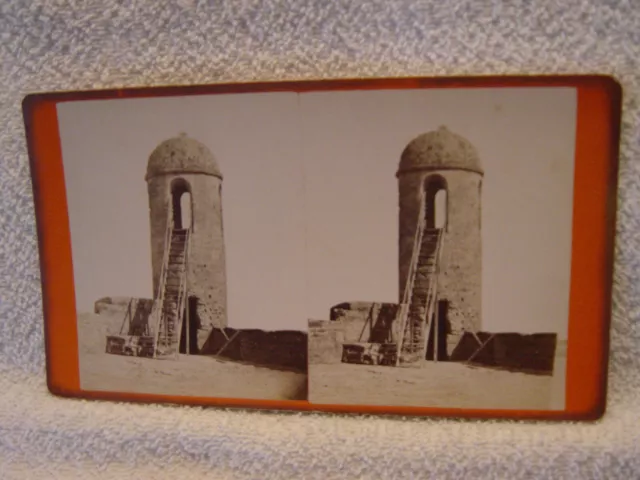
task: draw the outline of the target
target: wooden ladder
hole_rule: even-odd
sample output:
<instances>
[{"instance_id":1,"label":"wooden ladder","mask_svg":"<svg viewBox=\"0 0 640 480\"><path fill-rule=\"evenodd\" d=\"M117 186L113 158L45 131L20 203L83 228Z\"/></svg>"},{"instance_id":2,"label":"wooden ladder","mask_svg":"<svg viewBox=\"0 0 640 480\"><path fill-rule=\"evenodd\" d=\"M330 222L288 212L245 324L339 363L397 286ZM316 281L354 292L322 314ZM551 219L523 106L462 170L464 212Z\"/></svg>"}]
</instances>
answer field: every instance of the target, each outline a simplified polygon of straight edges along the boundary
<instances>
[{"instance_id":1,"label":"wooden ladder","mask_svg":"<svg viewBox=\"0 0 640 480\"><path fill-rule=\"evenodd\" d=\"M425 358L430 329L437 306L437 288L444 235L444 230L435 228L431 229L426 229L424 191L420 199L420 210L414 242L414 246L400 309L400 319L399 340L397 346L396 366L402 360L411 363ZM437 360L437 321L436 330L433 340Z\"/></svg>"},{"instance_id":2,"label":"wooden ladder","mask_svg":"<svg viewBox=\"0 0 640 480\"><path fill-rule=\"evenodd\" d=\"M188 300L187 272L190 241L190 229L174 229L170 218L168 224L165 237L164 255L158 291L154 304L152 315L155 324L154 333L154 358L163 357L171 357L178 358L181 332ZM189 343L188 332L186 342Z\"/></svg>"}]
</instances>

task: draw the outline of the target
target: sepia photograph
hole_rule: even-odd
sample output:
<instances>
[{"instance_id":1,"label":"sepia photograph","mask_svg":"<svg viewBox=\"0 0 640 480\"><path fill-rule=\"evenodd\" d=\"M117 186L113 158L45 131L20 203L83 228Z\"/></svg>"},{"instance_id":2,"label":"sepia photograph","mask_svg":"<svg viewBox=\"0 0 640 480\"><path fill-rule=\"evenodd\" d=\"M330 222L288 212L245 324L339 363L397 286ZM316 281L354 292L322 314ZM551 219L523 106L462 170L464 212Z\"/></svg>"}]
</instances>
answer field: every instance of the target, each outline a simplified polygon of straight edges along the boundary
<instances>
[{"instance_id":1,"label":"sepia photograph","mask_svg":"<svg viewBox=\"0 0 640 480\"><path fill-rule=\"evenodd\" d=\"M248 93L69 101L57 105L71 239L77 317L80 382L82 390L264 400L301 400L320 405L370 405L496 409L562 410L565 406L566 348L568 332L577 97L575 89L555 87L447 88Z\"/></svg>"}]
</instances>

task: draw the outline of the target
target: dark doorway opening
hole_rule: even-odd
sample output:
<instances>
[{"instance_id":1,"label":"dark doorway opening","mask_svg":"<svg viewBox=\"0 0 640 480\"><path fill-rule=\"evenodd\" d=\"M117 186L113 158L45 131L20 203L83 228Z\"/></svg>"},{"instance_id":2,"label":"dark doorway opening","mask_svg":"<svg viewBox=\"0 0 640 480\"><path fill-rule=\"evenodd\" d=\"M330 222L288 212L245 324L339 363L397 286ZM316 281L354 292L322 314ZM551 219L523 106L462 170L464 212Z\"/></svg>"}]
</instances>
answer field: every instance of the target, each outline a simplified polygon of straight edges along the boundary
<instances>
[{"instance_id":1,"label":"dark doorway opening","mask_svg":"<svg viewBox=\"0 0 640 480\"><path fill-rule=\"evenodd\" d=\"M192 225L192 204L190 188L188 183L183 179L177 179L173 181L171 188L172 206L173 229L190 229Z\"/></svg>"},{"instance_id":2,"label":"dark doorway opening","mask_svg":"<svg viewBox=\"0 0 640 480\"><path fill-rule=\"evenodd\" d=\"M197 313L197 307L198 301L197 297L189 297L188 304L185 308L181 331L180 340L179 351L182 355L187 353L187 340L188 340L189 354L198 354L198 330L200 326L200 322ZM187 339L187 330L189 339Z\"/></svg>"},{"instance_id":3,"label":"dark doorway opening","mask_svg":"<svg viewBox=\"0 0 640 480\"><path fill-rule=\"evenodd\" d=\"M431 322L426 352L426 360L432 361L435 359L434 336L437 330L437 360L440 361L444 361L448 360L447 343L447 336L449 332L448 312L449 304L448 300L439 300L437 303L437 308L434 314L434 321ZM436 330L436 321L437 323L437 328Z\"/></svg>"}]
</instances>

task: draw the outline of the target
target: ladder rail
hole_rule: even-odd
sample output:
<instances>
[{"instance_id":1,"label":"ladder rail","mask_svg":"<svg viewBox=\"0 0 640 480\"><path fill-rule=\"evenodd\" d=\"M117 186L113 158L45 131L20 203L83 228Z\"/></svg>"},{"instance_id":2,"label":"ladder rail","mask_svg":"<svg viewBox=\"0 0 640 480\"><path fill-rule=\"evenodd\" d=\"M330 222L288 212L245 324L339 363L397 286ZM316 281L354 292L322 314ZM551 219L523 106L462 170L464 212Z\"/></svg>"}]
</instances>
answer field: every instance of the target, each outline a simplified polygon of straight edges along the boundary
<instances>
[{"instance_id":1,"label":"ladder rail","mask_svg":"<svg viewBox=\"0 0 640 480\"><path fill-rule=\"evenodd\" d=\"M133 301L133 298L131 298L126 309L122 324L120 330L120 335L124 334L125 327L127 319L131 317L131 305ZM129 321L131 324L131 319Z\"/></svg>"},{"instance_id":2,"label":"ladder rail","mask_svg":"<svg viewBox=\"0 0 640 480\"><path fill-rule=\"evenodd\" d=\"M437 363L438 359L438 347L439 335L440 321L439 314L440 316L439 303L439 295L436 295L435 302L435 316L434 341L434 358ZM443 226L440 232L440 235L437 258L436 265L436 279L440 279L439 278L441 271L441 264L444 241L444 238L446 230L446 226Z\"/></svg>"},{"instance_id":3,"label":"ladder rail","mask_svg":"<svg viewBox=\"0 0 640 480\"><path fill-rule=\"evenodd\" d=\"M173 227L169 225L167 231L167 238L163 260L163 274L160 281L160 298L158 308L158 331L164 335L164 344L166 344L168 333L167 331L165 306L166 296L166 292L169 270L169 261L171 250L171 246L173 239Z\"/></svg>"},{"instance_id":4,"label":"ladder rail","mask_svg":"<svg viewBox=\"0 0 640 480\"><path fill-rule=\"evenodd\" d=\"M168 268L169 253L171 248L171 242L173 231L171 224L172 216L171 211L168 212L167 224L165 232L163 259L160 277L158 283L158 289L154 306L152 312L156 311L151 315L154 320L155 325L154 338L154 348L153 357L157 358L158 345L160 340L161 323L163 319L164 300L164 296L166 285L166 279Z\"/></svg>"},{"instance_id":5,"label":"ladder rail","mask_svg":"<svg viewBox=\"0 0 640 480\"><path fill-rule=\"evenodd\" d=\"M418 217L416 232L414 238L414 243L411 260L407 274L407 279L405 283L401 307L401 317L400 321L399 338L396 351L396 366L399 365L401 353L404 346L404 339L406 335L407 322L409 314L411 297L415 281L420 251L422 247L423 236L426 224L425 218L425 202L426 192L423 190L420 196L420 207Z\"/></svg>"},{"instance_id":6,"label":"ladder rail","mask_svg":"<svg viewBox=\"0 0 640 480\"><path fill-rule=\"evenodd\" d=\"M372 315L375 307L375 303L373 303L370 309L365 322L364 323L357 341L361 342L363 341L362 339L367 326L369 325L370 329L369 334L369 340L371 340L371 335L373 331L373 315Z\"/></svg>"},{"instance_id":7,"label":"ladder rail","mask_svg":"<svg viewBox=\"0 0 640 480\"><path fill-rule=\"evenodd\" d=\"M189 229L188 238L186 247L185 260L185 279L187 292L186 297L186 327L185 350L187 355L190 355L190 341L191 337L190 332L190 317L191 319L190 304L189 292L190 288L188 271L189 272L189 255L191 247L191 229Z\"/></svg>"},{"instance_id":8,"label":"ladder rail","mask_svg":"<svg viewBox=\"0 0 640 480\"><path fill-rule=\"evenodd\" d=\"M172 346L176 345L175 357L178 358L179 354L180 339L182 332L182 323L184 319L185 304L188 291L187 284L187 263L189 243L190 234L190 230L186 228L183 251L184 251L183 260L180 266L182 269L180 272L180 283L177 307L178 308L174 336L171 340Z\"/></svg>"},{"instance_id":9,"label":"ladder rail","mask_svg":"<svg viewBox=\"0 0 640 480\"><path fill-rule=\"evenodd\" d=\"M403 296L402 309L401 329L400 342L398 346L398 354L395 362L398 364L400 360L400 355L404 347L407 328L412 329L412 325L408 323L414 286L417 274L419 258L419 253L421 249L423 239L424 229L426 223L422 220L423 216L423 209L421 213L416 234L414 249L412 253L412 259L408 273L408 280L405 285L405 291Z\"/></svg>"},{"instance_id":10,"label":"ladder rail","mask_svg":"<svg viewBox=\"0 0 640 480\"><path fill-rule=\"evenodd\" d=\"M434 315L438 292L438 282L440 263L443 234L443 229L438 229L436 247L434 254L434 270L432 278L429 284L427 295L427 303L426 314L422 321L422 325L424 328L426 322L426 329L423 329L424 336L423 340L423 344L421 348L421 358L426 358L426 353L431 326L434 321ZM437 341L436 334L434 334L434 347Z\"/></svg>"},{"instance_id":11,"label":"ladder rail","mask_svg":"<svg viewBox=\"0 0 640 480\"><path fill-rule=\"evenodd\" d=\"M129 335L138 336L146 336L148 333L148 322L144 318L144 314L141 310L143 305L141 299L137 298L132 298L130 304L130 318Z\"/></svg>"}]
</instances>

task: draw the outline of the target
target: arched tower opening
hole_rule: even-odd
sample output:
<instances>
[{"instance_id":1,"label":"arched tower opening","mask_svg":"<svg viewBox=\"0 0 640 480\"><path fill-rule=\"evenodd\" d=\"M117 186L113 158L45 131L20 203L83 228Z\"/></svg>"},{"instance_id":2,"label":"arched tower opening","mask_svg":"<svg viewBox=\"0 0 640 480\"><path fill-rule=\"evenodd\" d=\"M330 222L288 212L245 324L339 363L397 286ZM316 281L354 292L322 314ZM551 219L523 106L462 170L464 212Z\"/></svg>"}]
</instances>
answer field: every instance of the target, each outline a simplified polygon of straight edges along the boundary
<instances>
[{"instance_id":1,"label":"arched tower opening","mask_svg":"<svg viewBox=\"0 0 640 480\"><path fill-rule=\"evenodd\" d=\"M182 178L178 178L172 181L171 188L172 219L173 221L173 229L193 229L192 201L191 189L188 182Z\"/></svg>"},{"instance_id":2,"label":"arched tower opening","mask_svg":"<svg viewBox=\"0 0 640 480\"><path fill-rule=\"evenodd\" d=\"M424 182L425 219L427 228L447 229L448 221L448 196L446 179L439 175L429 175Z\"/></svg>"}]
</instances>

